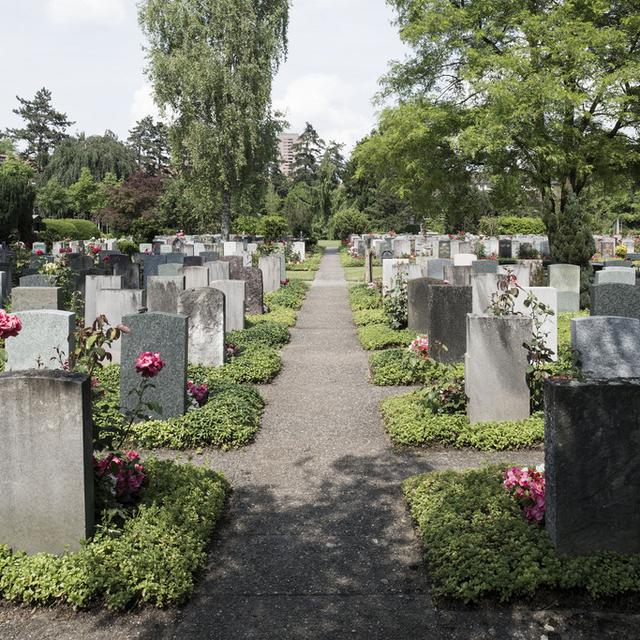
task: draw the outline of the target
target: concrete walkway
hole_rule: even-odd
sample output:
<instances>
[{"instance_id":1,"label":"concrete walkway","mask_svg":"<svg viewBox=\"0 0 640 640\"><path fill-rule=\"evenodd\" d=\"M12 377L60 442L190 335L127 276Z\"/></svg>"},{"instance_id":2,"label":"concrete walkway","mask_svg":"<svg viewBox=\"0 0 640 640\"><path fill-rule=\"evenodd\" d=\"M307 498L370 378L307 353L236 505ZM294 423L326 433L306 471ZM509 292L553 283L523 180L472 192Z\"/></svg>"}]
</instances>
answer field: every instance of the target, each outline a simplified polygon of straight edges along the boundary
<instances>
[{"instance_id":1,"label":"concrete walkway","mask_svg":"<svg viewBox=\"0 0 640 640\"><path fill-rule=\"evenodd\" d=\"M234 487L227 516L213 543L207 567L190 602L183 609L166 612L146 611L123 617L0 607L0 639L53 638L223 640L340 639L372 640L521 638L540 640L547 622L563 627L563 638L588 638L594 623L579 612L537 612L515 609L436 610L431 601L420 549L400 493L400 481L413 474L439 469L473 467L488 461L539 463L542 454L487 454L441 451L393 451L379 421L378 402L400 390L375 388L366 382L367 356L357 341L347 300L347 288L336 250L328 250L284 354L284 370L274 383L261 389L268 402L262 428L255 443L236 453L209 452L195 461L224 471ZM621 637L617 618L605 615L594 638Z\"/></svg>"}]
</instances>

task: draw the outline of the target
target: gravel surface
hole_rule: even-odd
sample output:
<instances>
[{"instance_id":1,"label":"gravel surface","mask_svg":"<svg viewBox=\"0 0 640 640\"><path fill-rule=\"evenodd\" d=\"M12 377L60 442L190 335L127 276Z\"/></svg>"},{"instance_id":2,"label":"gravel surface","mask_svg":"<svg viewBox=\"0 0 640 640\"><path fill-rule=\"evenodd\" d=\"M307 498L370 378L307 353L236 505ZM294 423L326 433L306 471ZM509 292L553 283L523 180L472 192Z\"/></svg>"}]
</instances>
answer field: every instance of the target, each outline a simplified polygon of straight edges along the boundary
<instances>
[{"instance_id":1,"label":"gravel surface","mask_svg":"<svg viewBox=\"0 0 640 640\"><path fill-rule=\"evenodd\" d=\"M101 611L77 613L64 608L31 610L0 603L0 636L1 640L152 639L206 640L354 638L360 640L459 639L586 640L640 638L640 616L609 611L595 612L511 607L437 608L429 596L428 576L413 528L401 496L399 483L411 474L450 468L469 468L488 462L541 463L542 451L490 454L442 450L393 450L382 428L377 408L380 400L403 390L373 387L366 381L367 355L358 345L347 301L347 290L336 250L329 249L284 354L284 369L274 384L262 388L268 404L257 442L240 451L177 456L224 471L234 487L226 516L212 544L207 567L198 582L195 595L185 607L162 612L148 609L124 616L112 616Z\"/></svg>"}]
</instances>

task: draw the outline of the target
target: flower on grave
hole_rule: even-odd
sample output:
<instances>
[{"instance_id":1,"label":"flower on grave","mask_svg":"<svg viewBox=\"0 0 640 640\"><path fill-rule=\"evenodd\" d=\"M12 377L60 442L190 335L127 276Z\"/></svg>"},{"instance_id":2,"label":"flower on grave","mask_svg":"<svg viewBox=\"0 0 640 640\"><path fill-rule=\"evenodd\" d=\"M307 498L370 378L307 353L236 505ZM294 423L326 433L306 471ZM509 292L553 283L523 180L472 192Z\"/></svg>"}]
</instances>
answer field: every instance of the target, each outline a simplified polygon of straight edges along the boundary
<instances>
[{"instance_id":1,"label":"flower on grave","mask_svg":"<svg viewBox=\"0 0 640 640\"><path fill-rule=\"evenodd\" d=\"M160 356L160 353L148 352L141 352L135 363L136 371L141 374L145 378L152 378L159 374L165 365Z\"/></svg>"},{"instance_id":2,"label":"flower on grave","mask_svg":"<svg viewBox=\"0 0 640 640\"><path fill-rule=\"evenodd\" d=\"M73 252L72 248L70 247L62 247L59 249L59 253L62 254L69 254Z\"/></svg>"},{"instance_id":3,"label":"flower on grave","mask_svg":"<svg viewBox=\"0 0 640 640\"><path fill-rule=\"evenodd\" d=\"M124 504L131 504L139 495L141 490L146 483L147 479L140 456L136 451L129 451L125 453L115 452L109 453L103 458L94 458L94 473L99 486L103 490L118 502Z\"/></svg>"},{"instance_id":4,"label":"flower on grave","mask_svg":"<svg viewBox=\"0 0 640 640\"><path fill-rule=\"evenodd\" d=\"M40 256L44 255L44 251L42 249L38 249L35 251L35 255L38 256Z\"/></svg>"},{"instance_id":5,"label":"flower on grave","mask_svg":"<svg viewBox=\"0 0 640 640\"><path fill-rule=\"evenodd\" d=\"M234 344L228 343L225 346L226 353L227 359L231 359L237 357L240 353L240 348Z\"/></svg>"},{"instance_id":6,"label":"flower on grave","mask_svg":"<svg viewBox=\"0 0 640 640\"><path fill-rule=\"evenodd\" d=\"M176 233L176 237L177 237L181 238L185 236L185 235L184 231L181 230Z\"/></svg>"},{"instance_id":7,"label":"flower on grave","mask_svg":"<svg viewBox=\"0 0 640 640\"><path fill-rule=\"evenodd\" d=\"M16 337L22 329L22 324L20 318L15 315L10 315L0 308L0 339L6 339L10 337Z\"/></svg>"},{"instance_id":8,"label":"flower on grave","mask_svg":"<svg viewBox=\"0 0 640 640\"><path fill-rule=\"evenodd\" d=\"M196 384L191 380L187 380L187 393L190 398L196 404L200 407L204 406L207 402L209 398L209 387L205 384Z\"/></svg>"},{"instance_id":9,"label":"flower on grave","mask_svg":"<svg viewBox=\"0 0 640 640\"><path fill-rule=\"evenodd\" d=\"M280 281L281 286L287 286L289 283L289 279L285 279Z\"/></svg>"},{"instance_id":10,"label":"flower on grave","mask_svg":"<svg viewBox=\"0 0 640 640\"><path fill-rule=\"evenodd\" d=\"M91 244L88 247L89 251L93 254L96 255L100 253L101 249L101 247L99 245Z\"/></svg>"},{"instance_id":11,"label":"flower on grave","mask_svg":"<svg viewBox=\"0 0 640 640\"><path fill-rule=\"evenodd\" d=\"M518 503L522 509L525 518L531 522L538 524L542 524L545 516L545 481L544 472L534 467L512 467L505 470L503 484L505 488L509 493Z\"/></svg>"},{"instance_id":12,"label":"flower on grave","mask_svg":"<svg viewBox=\"0 0 640 640\"><path fill-rule=\"evenodd\" d=\"M429 359L430 351L430 344L428 336L424 335L418 337L409 345L409 350L413 353L419 358L425 360Z\"/></svg>"},{"instance_id":13,"label":"flower on grave","mask_svg":"<svg viewBox=\"0 0 640 640\"><path fill-rule=\"evenodd\" d=\"M109 261L109 257L108 255L104 257L103 260L104 263L109 263L110 259Z\"/></svg>"}]
</instances>

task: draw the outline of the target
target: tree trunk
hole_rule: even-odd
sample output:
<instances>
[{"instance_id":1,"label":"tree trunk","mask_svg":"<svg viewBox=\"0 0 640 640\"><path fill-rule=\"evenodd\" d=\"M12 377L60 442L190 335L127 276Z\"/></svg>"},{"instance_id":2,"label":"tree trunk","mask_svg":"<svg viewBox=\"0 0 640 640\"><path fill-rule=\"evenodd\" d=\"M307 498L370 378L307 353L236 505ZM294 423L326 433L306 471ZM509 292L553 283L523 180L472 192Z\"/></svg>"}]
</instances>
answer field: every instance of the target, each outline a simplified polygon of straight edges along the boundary
<instances>
[{"instance_id":1,"label":"tree trunk","mask_svg":"<svg viewBox=\"0 0 640 640\"><path fill-rule=\"evenodd\" d=\"M222 239L224 240L228 240L230 231L231 213L231 194L229 189L225 189L222 195L221 229Z\"/></svg>"}]
</instances>

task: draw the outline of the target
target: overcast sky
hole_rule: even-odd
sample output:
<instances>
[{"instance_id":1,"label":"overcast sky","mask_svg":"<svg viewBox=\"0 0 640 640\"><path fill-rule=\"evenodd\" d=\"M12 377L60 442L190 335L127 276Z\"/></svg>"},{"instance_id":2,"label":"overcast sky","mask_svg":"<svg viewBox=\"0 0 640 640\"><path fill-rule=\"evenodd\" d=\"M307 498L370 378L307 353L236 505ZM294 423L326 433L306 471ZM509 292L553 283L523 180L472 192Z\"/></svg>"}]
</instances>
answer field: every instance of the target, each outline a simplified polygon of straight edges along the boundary
<instances>
[{"instance_id":1,"label":"overcast sky","mask_svg":"<svg viewBox=\"0 0 640 640\"><path fill-rule=\"evenodd\" d=\"M54 106L76 121L72 132L100 133L109 128L124 138L135 121L155 111L149 87L145 80L143 42L137 22L134 0L0 0L0 130L19 123L11 111L16 105L15 95L31 98L42 85L53 91ZM292 131L300 131L309 120L326 140L333 139L350 146L370 130L375 121L375 108L370 101L377 90L377 81L386 70L388 62L404 55L396 29L391 23L393 15L384 0L292 0L289 56L276 81L273 95L275 107L286 112Z\"/></svg>"}]
</instances>

